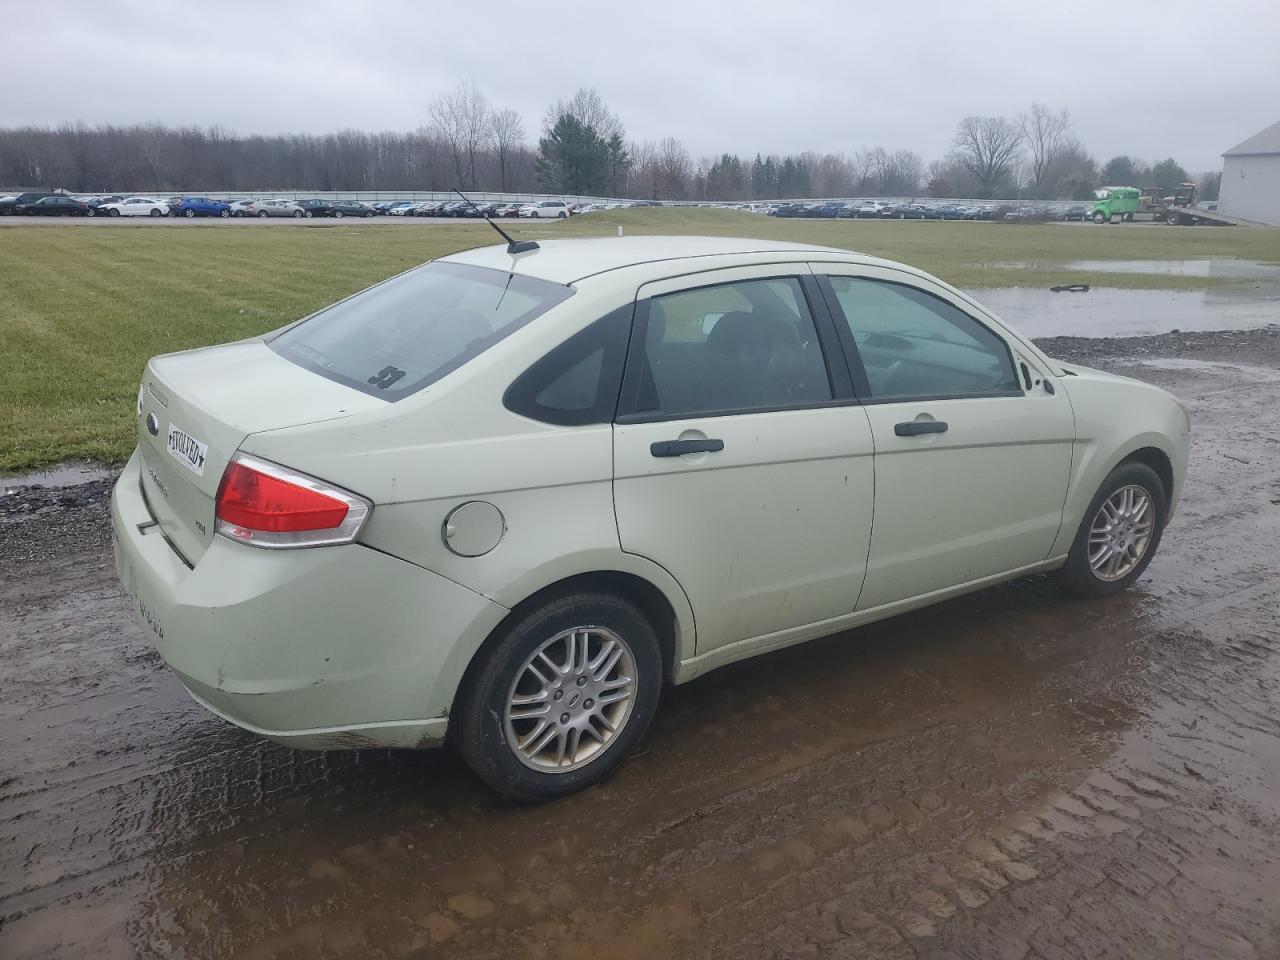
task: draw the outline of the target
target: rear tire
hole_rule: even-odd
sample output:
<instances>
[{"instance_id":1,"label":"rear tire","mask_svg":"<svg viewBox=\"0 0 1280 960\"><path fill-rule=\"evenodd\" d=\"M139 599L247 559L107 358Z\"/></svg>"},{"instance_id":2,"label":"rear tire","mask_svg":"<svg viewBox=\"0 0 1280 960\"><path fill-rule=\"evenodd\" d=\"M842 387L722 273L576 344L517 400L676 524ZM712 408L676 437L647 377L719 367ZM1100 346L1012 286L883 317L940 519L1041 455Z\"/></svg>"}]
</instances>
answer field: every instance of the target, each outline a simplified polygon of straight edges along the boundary
<instances>
[{"instance_id":1,"label":"rear tire","mask_svg":"<svg viewBox=\"0 0 1280 960\"><path fill-rule=\"evenodd\" d=\"M564 796L598 783L613 773L643 736L657 708L663 677L662 656L655 630L639 609L623 598L607 593L581 592L546 601L505 626L469 670L451 716L450 739L475 773L504 797L523 802L544 801Z\"/></svg>"},{"instance_id":2,"label":"rear tire","mask_svg":"<svg viewBox=\"0 0 1280 960\"><path fill-rule=\"evenodd\" d=\"M300 210L296 211L295 212L291 215L295 218L301 218L304 216L304 212ZM311 215L308 211L305 215L309 217Z\"/></svg>"},{"instance_id":3,"label":"rear tire","mask_svg":"<svg viewBox=\"0 0 1280 960\"><path fill-rule=\"evenodd\" d=\"M1147 568L1160 543L1168 509L1168 495L1159 477L1151 468L1142 463L1128 462L1117 467L1106 477L1085 513L1071 547L1067 562L1058 572L1059 580L1066 589L1080 597L1101 597L1121 592L1133 584ZM1112 498L1121 497L1126 489L1145 496L1148 504L1143 513L1131 518L1115 516ZM1105 552L1101 548L1111 546L1113 536L1127 546L1126 550ZM1108 570L1107 561L1118 552L1125 558L1115 570ZM1142 523L1149 518L1150 528L1142 542ZM1129 557L1137 552L1136 562L1129 565Z\"/></svg>"}]
</instances>

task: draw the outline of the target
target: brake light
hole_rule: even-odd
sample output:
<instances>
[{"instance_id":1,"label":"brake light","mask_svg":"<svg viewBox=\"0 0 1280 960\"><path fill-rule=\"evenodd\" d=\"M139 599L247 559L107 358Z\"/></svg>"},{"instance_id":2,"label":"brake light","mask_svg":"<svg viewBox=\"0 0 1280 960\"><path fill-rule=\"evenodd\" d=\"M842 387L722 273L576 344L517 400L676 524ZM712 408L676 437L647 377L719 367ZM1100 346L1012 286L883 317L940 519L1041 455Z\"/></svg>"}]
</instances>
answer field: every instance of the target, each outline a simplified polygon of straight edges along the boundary
<instances>
[{"instance_id":1,"label":"brake light","mask_svg":"<svg viewBox=\"0 0 1280 960\"><path fill-rule=\"evenodd\" d=\"M234 456L224 472L216 497L216 532L231 539L267 548L309 547L347 543L355 538L371 510L370 502L350 492L265 460L241 453Z\"/></svg>"}]
</instances>

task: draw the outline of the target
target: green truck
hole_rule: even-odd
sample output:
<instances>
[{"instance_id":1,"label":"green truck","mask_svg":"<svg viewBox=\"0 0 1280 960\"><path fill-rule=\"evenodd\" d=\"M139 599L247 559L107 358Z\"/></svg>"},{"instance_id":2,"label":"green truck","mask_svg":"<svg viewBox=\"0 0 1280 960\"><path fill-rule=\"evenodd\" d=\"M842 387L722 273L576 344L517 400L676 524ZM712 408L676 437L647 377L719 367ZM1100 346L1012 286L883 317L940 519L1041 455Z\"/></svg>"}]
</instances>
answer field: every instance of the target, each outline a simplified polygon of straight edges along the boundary
<instances>
[{"instance_id":1,"label":"green truck","mask_svg":"<svg viewBox=\"0 0 1280 960\"><path fill-rule=\"evenodd\" d=\"M1115 186L1099 188L1094 193L1095 201L1092 208L1091 217L1095 223L1101 224L1115 222L1116 217L1131 223L1135 218L1135 214L1140 209L1141 192L1137 187Z\"/></svg>"}]
</instances>

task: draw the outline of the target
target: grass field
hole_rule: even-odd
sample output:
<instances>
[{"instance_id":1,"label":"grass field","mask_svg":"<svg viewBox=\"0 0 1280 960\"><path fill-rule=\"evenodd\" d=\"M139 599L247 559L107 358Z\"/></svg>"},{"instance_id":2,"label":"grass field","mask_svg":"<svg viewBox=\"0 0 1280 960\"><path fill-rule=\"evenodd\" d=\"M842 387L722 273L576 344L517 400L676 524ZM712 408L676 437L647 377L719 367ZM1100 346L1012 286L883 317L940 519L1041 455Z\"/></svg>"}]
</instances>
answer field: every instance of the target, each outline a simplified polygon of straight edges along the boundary
<instances>
[{"instance_id":1,"label":"grass field","mask_svg":"<svg viewBox=\"0 0 1280 960\"><path fill-rule=\"evenodd\" d=\"M133 445L133 405L141 369L151 355L261 334L416 263L456 250L492 242L496 236L483 224L431 225L336 224L317 227L166 224L0 227L0 431L0 470L22 469L71 458L124 459ZM522 237L613 235L621 224L627 233L741 235L833 245L908 262L962 287L1044 286L1083 278L1062 264L1079 259L1175 259L1221 256L1280 262L1280 230L1207 229L1077 225L1014 225L953 222L786 221L726 211L653 209L603 212L557 223L503 224ZM1217 279L1109 272L1086 278L1099 285L1138 288L1198 288L1226 283Z\"/></svg>"}]
</instances>

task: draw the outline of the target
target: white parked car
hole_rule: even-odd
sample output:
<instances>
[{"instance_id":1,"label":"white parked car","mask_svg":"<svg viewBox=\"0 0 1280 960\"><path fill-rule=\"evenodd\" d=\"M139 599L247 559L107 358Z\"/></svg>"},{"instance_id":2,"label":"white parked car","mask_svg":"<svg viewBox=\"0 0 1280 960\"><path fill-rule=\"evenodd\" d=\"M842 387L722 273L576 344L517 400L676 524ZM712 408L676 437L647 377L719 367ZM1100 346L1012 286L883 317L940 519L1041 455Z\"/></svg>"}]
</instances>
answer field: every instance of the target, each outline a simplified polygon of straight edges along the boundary
<instances>
[{"instance_id":1,"label":"white parked car","mask_svg":"<svg viewBox=\"0 0 1280 960\"><path fill-rule=\"evenodd\" d=\"M254 215L252 208L257 201L253 199L240 199L238 200L230 201L230 215L233 217L245 217Z\"/></svg>"},{"instance_id":2,"label":"white parked car","mask_svg":"<svg viewBox=\"0 0 1280 960\"><path fill-rule=\"evenodd\" d=\"M641 237L569 240L471 249L413 269L262 338L152 358L137 396L138 445L116 485L111 504L118 571L152 643L200 705L249 731L298 748L425 747L451 741L482 778L506 795L530 800L560 796L606 777L645 733L666 682L680 683L731 662L858 626L1016 577L1054 570L1073 591L1097 597L1127 588L1146 570L1180 494L1188 456L1189 418L1176 398L1154 386L1054 360L965 294L916 269L846 251L762 240Z\"/></svg>"},{"instance_id":3,"label":"white parked car","mask_svg":"<svg viewBox=\"0 0 1280 960\"><path fill-rule=\"evenodd\" d=\"M528 204L520 209L520 217L541 218L568 218L568 204L560 200L547 200Z\"/></svg>"},{"instance_id":4,"label":"white parked car","mask_svg":"<svg viewBox=\"0 0 1280 960\"><path fill-rule=\"evenodd\" d=\"M101 204L97 209L97 214L113 217L124 216L146 216L158 218L168 216L170 211L167 204L154 198L138 197L129 197L122 200Z\"/></svg>"},{"instance_id":5,"label":"white parked car","mask_svg":"<svg viewBox=\"0 0 1280 960\"><path fill-rule=\"evenodd\" d=\"M285 199L262 199L251 202L242 215L262 218L288 217L300 219L305 216L305 210L294 201Z\"/></svg>"}]
</instances>

